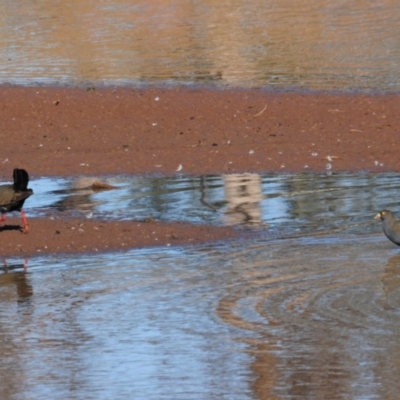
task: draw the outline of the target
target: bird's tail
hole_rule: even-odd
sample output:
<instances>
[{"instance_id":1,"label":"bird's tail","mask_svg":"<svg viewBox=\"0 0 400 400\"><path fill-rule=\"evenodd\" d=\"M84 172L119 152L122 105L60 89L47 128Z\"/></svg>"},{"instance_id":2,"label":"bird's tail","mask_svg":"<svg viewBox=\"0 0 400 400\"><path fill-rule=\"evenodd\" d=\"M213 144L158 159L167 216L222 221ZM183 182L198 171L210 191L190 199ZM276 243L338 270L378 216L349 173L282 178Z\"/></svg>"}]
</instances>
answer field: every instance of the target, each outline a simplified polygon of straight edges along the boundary
<instances>
[{"instance_id":1,"label":"bird's tail","mask_svg":"<svg viewBox=\"0 0 400 400\"><path fill-rule=\"evenodd\" d=\"M27 191L27 188L29 180L29 176L26 170L22 169L19 169L15 168L13 172L13 176L14 184L13 182L14 190L17 191Z\"/></svg>"}]
</instances>

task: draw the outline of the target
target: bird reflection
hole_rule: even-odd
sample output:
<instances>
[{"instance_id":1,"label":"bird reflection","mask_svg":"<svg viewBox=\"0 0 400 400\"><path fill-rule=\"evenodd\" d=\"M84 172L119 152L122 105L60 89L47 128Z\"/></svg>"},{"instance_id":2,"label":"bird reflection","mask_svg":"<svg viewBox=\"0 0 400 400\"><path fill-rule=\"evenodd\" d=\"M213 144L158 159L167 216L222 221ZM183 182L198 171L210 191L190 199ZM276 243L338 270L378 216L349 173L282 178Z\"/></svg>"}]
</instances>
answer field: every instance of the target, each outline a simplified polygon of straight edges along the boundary
<instances>
[{"instance_id":1,"label":"bird reflection","mask_svg":"<svg viewBox=\"0 0 400 400\"><path fill-rule=\"evenodd\" d=\"M71 187L67 189L54 191L53 193L60 194L66 194L67 196L53 204L53 207L60 211L78 210L86 214L87 217L91 217L91 213L96 206L100 204L100 203L93 200L92 195L101 191L115 189L117 188L96 178L85 177L81 177L72 183Z\"/></svg>"},{"instance_id":2,"label":"bird reflection","mask_svg":"<svg viewBox=\"0 0 400 400\"><path fill-rule=\"evenodd\" d=\"M262 212L260 202L263 200L261 178L259 174L247 173L239 174L223 175L225 194L225 198L228 204L228 206L225 212L227 222L231 225L237 225L241 224L250 225L257 225L262 223Z\"/></svg>"},{"instance_id":3,"label":"bird reflection","mask_svg":"<svg viewBox=\"0 0 400 400\"><path fill-rule=\"evenodd\" d=\"M19 263L9 264L5 260L4 265L1 269L4 273L0 273L0 287L4 286L15 285L18 297L18 302L25 302L31 297L33 293L33 289L29 281L27 274L27 259L25 259L23 263Z\"/></svg>"},{"instance_id":4,"label":"bird reflection","mask_svg":"<svg viewBox=\"0 0 400 400\"><path fill-rule=\"evenodd\" d=\"M384 270L384 273L381 280L385 297L385 302L384 307L387 309L391 309L395 306L397 310L398 305L392 304L394 302L398 303L400 301L399 296L400 298L400 255L396 255L390 258L389 258Z\"/></svg>"}]
</instances>

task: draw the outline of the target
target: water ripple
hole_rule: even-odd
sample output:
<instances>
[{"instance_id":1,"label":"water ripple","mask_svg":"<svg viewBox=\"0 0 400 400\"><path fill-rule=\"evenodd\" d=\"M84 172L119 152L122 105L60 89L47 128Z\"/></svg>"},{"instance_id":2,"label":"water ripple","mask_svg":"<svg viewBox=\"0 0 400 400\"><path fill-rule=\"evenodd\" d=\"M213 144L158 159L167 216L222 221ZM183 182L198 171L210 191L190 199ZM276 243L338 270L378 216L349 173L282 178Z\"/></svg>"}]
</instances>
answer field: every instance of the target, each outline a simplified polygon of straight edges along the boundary
<instances>
[{"instance_id":1,"label":"water ripple","mask_svg":"<svg viewBox=\"0 0 400 400\"><path fill-rule=\"evenodd\" d=\"M389 374L392 369L399 370L400 366L395 355L398 344L397 335L400 318L398 304L400 293L399 278L400 259L396 254L385 263L386 242L376 244L376 239L363 241L345 239L327 246L326 241L307 243L301 241L287 241L283 244L270 243L267 252L264 246L257 258L260 263L242 263L243 272L241 284L231 287L229 293L221 298L218 304L217 313L222 320L231 325L258 334L258 338L246 342L251 343L256 360L251 364L258 377L264 377L267 370L278 370L270 394L279 394L279 398L291 398L295 395L304 398L343 398L335 390L336 385L347 388L344 392L351 398L364 398L373 394L371 398L381 398L400 387L392 380L385 388L376 382L388 381L385 374ZM374 370L370 377L364 378L366 361ZM246 251L239 256L246 260ZM250 249L252 257L254 261L254 249ZM267 393L258 393L262 399Z\"/></svg>"},{"instance_id":2,"label":"water ripple","mask_svg":"<svg viewBox=\"0 0 400 400\"><path fill-rule=\"evenodd\" d=\"M209 221L220 223L239 204L235 188L249 185L244 197L248 203L253 192L258 215L266 233L255 240L241 239L233 242L185 248L163 248L74 257L50 256L28 260L27 273L21 260L8 260L8 268L0 272L0 298L2 302L0 348L2 355L0 369L5 377L0 384L0 392L10 394L4 399L31 397L71 398L71 384L76 398L125 398L134 392L140 398L272 398L289 399L396 398L400 388L397 378L400 368L398 359L400 314L400 256L397 248L382 235L380 224L372 221L375 211L384 207L396 209L398 178L395 174L373 175L240 175L237 181L223 177L158 178L104 177L120 188L102 193L84 193L96 217L117 218L110 206L117 204L128 216L153 214L164 220L173 220L178 216L193 222L192 216L210 213L210 208L202 199L215 206ZM44 180L31 181L36 194L27 203L27 213L63 213L57 207L66 197L78 195L70 180ZM133 212L138 197L143 199ZM249 230L260 225L246 224Z\"/></svg>"},{"instance_id":3,"label":"water ripple","mask_svg":"<svg viewBox=\"0 0 400 400\"><path fill-rule=\"evenodd\" d=\"M51 83L78 84L86 82L127 85L174 83L185 84L201 83L210 86L228 86L332 89L395 90L399 88L397 24L399 19L399 10L395 1L366 4L358 2L345 2L333 3L327 0L310 0L305 3L285 0L278 2L232 0L223 3L198 1L193 3L182 1L166 4L162 2L151 3L120 0L117 4L101 3L91 0L54 3L46 0L39 3L30 4L29 13L10 2L2 3L2 13L10 17L0 28L0 55L4 62L0 67L0 81L21 84Z\"/></svg>"}]
</instances>

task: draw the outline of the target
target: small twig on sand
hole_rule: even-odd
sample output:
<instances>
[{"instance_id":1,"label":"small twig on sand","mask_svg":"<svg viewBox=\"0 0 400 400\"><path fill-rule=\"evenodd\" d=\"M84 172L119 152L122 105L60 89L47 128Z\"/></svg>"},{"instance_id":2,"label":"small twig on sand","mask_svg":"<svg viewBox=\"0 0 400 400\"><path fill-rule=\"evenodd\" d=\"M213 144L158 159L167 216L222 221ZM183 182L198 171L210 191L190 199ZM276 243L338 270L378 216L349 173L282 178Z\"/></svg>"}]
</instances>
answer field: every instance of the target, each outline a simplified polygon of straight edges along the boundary
<instances>
[{"instance_id":1,"label":"small twig on sand","mask_svg":"<svg viewBox=\"0 0 400 400\"><path fill-rule=\"evenodd\" d=\"M256 114L252 117L256 117L259 116L266 110L267 106L266 104L262 111L257 114Z\"/></svg>"}]
</instances>

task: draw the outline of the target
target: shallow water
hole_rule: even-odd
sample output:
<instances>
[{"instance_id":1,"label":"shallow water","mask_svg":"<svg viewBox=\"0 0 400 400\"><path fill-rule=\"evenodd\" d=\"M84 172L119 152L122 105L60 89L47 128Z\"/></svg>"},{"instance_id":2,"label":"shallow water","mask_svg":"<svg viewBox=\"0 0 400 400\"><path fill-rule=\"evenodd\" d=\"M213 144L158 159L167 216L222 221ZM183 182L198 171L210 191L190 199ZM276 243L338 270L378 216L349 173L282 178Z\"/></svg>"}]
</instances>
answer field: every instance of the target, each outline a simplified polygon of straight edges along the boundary
<instances>
[{"instance_id":1,"label":"shallow water","mask_svg":"<svg viewBox=\"0 0 400 400\"><path fill-rule=\"evenodd\" d=\"M356 174L267 174L245 173L240 174L201 176L149 177L117 176L70 179L44 178L32 181L30 185L36 194L26 202L25 209L29 215L42 215L50 213L70 213L83 217L90 214L92 218L113 219L136 219L141 220L149 218L165 221L185 221L198 224L235 225L269 228L269 232L291 234L315 233L335 230L342 230L355 233L368 233L378 231L372 217L383 208L396 210L398 189L400 185L400 177L395 173L375 174L360 173ZM116 189L97 192L86 187L96 180L113 185Z\"/></svg>"},{"instance_id":2,"label":"shallow water","mask_svg":"<svg viewBox=\"0 0 400 400\"><path fill-rule=\"evenodd\" d=\"M65 201L70 196L80 196L76 181L65 179L31 180L35 194L26 203L26 214L77 213L93 212L92 218L155 218L219 224L243 224L248 229L266 230L256 239L187 247L166 247L91 255L36 257L26 261L17 259L8 259L8 268L0 272L0 298L2 302L0 338L0 391L3 399L127 399L196 399L349 398L370 399L395 398L400 389L396 371L400 369L398 357L400 313L400 252L382 235L380 225L372 218L381 207L396 210L396 195L400 178L394 174L272 175L243 174L227 176L161 178L120 176L101 178L119 189L95 193L84 193L84 201ZM72 206L61 211L60 204Z\"/></svg>"},{"instance_id":3,"label":"shallow water","mask_svg":"<svg viewBox=\"0 0 400 400\"><path fill-rule=\"evenodd\" d=\"M85 81L99 84L202 83L213 86L290 87L324 89L399 90L400 57L398 28L400 17L400 9L396 1L332 1L326 0L291 1L230 0L222 2L214 1L154 1L150 2L126 0L100 2L93 0L58 2L46 0L38 2L1 2L0 37L0 82L9 82L21 84L46 83L80 84Z\"/></svg>"},{"instance_id":4,"label":"shallow water","mask_svg":"<svg viewBox=\"0 0 400 400\"><path fill-rule=\"evenodd\" d=\"M0 382L1 398L106 399L180 399L331 398L395 398L400 389L396 371L400 369L398 357L400 312L400 256L390 243L380 235L360 238L348 236L313 239L293 239L255 243L239 241L228 246L220 245L170 249L134 250L124 253L62 258L36 258L28 262L28 272L24 274L21 268L0 275L1 314L0 368L3 378Z\"/></svg>"}]
</instances>

